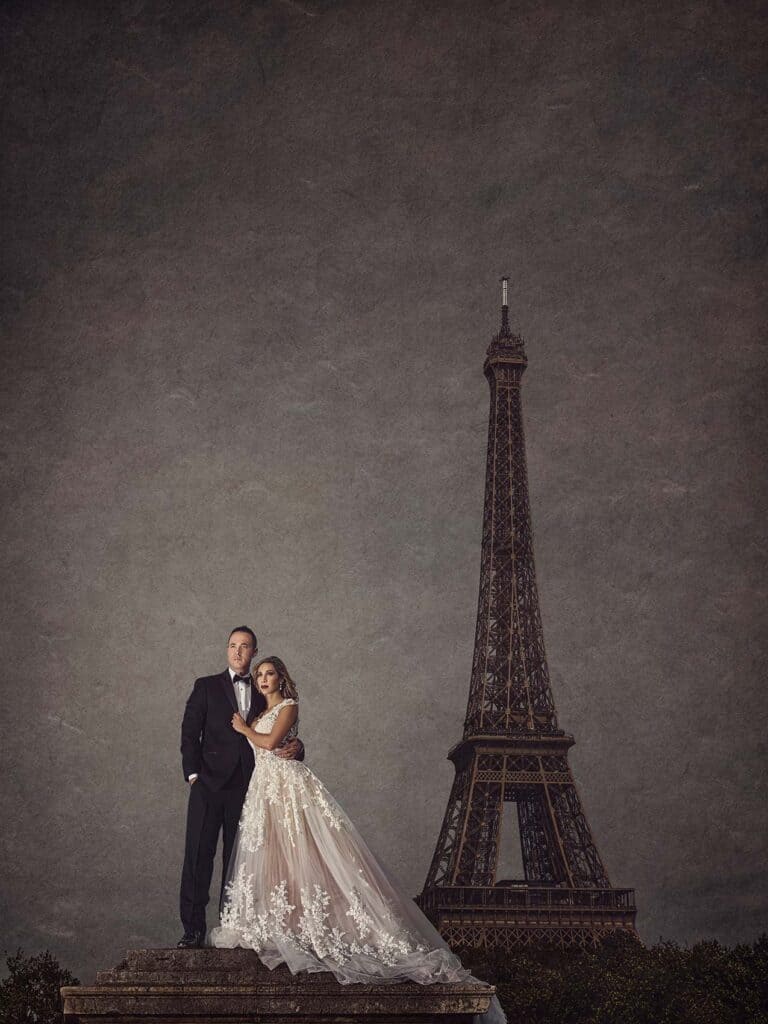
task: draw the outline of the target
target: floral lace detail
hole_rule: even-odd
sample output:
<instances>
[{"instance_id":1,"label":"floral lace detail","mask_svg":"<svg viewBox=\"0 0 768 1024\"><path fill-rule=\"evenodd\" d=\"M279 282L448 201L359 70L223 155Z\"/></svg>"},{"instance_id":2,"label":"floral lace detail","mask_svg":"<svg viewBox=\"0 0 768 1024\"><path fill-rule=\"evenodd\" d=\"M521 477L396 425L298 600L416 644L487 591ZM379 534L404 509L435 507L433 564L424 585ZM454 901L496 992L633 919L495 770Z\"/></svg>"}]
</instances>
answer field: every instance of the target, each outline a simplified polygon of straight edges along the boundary
<instances>
[{"instance_id":1,"label":"floral lace detail","mask_svg":"<svg viewBox=\"0 0 768 1024\"><path fill-rule=\"evenodd\" d=\"M316 777L298 761L279 758L274 753L252 745L256 761L251 785L258 787L259 792L247 794L239 824L241 839L246 849L253 854L265 843L268 808L280 814L282 827L294 847L299 836L304 834L303 812L310 804L319 808L330 826L337 831L341 828L342 822L327 797L325 789ZM252 726L255 732L262 734L270 733L283 707L298 704L295 700L288 698L261 716ZM295 737L298 732L298 718L285 737L286 741Z\"/></svg>"},{"instance_id":2,"label":"floral lace detail","mask_svg":"<svg viewBox=\"0 0 768 1024\"><path fill-rule=\"evenodd\" d=\"M258 953L273 943L276 937L302 951L324 961L342 965L357 955L366 955L391 967L415 952L425 953L429 948L416 940L406 929L392 920L393 931L376 930L371 916L365 911L360 893L354 889L348 896L349 909L346 915L354 921L354 928L347 932L328 924L330 896L317 882L312 888L302 886L300 914L295 928L287 921L297 908L288 902L288 883L283 879L270 892L261 911L257 906L253 876L248 874L243 864L237 874L225 887L225 903L221 918L221 927L237 933L247 945Z\"/></svg>"},{"instance_id":3,"label":"floral lace detail","mask_svg":"<svg viewBox=\"0 0 768 1024\"><path fill-rule=\"evenodd\" d=\"M241 865L236 877L225 886L226 897L224 908L221 915L221 927L237 930L249 947L259 950L265 947L273 930L283 932L285 919L294 909L287 901L287 886L284 881L271 892L266 910L257 913L255 892L253 884L253 875L247 875L245 865Z\"/></svg>"},{"instance_id":4,"label":"floral lace detail","mask_svg":"<svg viewBox=\"0 0 768 1024\"><path fill-rule=\"evenodd\" d=\"M263 734L267 734L271 732L274 725L280 712L284 707L297 705L299 702L291 698L286 698L271 709L263 713L258 719L251 723L253 730L258 733ZM296 720L289 730L283 742L283 744L294 738L298 733L298 716ZM271 753L268 751L264 751L259 748L253 747L254 751L261 753Z\"/></svg>"}]
</instances>

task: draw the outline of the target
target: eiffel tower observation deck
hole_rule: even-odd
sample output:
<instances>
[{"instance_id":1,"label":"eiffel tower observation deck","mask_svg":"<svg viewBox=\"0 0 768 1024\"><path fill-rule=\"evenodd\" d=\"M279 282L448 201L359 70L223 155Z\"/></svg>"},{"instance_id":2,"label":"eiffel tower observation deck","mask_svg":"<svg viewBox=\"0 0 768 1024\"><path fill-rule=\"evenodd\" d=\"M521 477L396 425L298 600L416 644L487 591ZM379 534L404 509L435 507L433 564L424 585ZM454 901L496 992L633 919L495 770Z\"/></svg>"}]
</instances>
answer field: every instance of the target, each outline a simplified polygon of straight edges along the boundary
<instances>
[{"instance_id":1,"label":"eiffel tower observation deck","mask_svg":"<svg viewBox=\"0 0 768 1024\"><path fill-rule=\"evenodd\" d=\"M501 327L488 349L483 370L491 388L479 595L472 669L463 738L448 754L456 773L432 863L418 903L453 948L583 948L597 945L604 934L618 929L634 933L635 911L634 890L613 888L591 832L567 759L575 738L559 729L549 680L535 574L520 387L527 360L523 339L509 329L508 281L503 277ZM510 863L521 877L512 877Z\"/></svg>"}]
</instances>

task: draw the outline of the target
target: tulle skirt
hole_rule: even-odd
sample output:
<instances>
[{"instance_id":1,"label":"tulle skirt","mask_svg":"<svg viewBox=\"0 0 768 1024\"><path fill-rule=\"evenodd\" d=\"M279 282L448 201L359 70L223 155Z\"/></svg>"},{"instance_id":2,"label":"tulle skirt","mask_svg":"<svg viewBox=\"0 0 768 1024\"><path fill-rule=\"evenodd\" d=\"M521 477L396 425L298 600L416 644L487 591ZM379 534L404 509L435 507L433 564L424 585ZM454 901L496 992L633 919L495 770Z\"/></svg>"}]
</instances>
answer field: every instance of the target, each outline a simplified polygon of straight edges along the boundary
<instances>
[{"instance_id":1,"label":"tulle skirt","mask_svg":"<svg viewBox=\"0 0 768 1024\"><path fill-rule=\"evenodd\" d=\"M309 768L300 762L280 758L265 750L256 750L256 760L228 870L219 926L211 931L209 940L213 946L230 948L239 946L254 949L268 968L285 963L291 971L330 971L341 984L411 981L423 984L476 981L413 901L396 887L336 800ZM495 996L488 1012L478 1019L484 1024L499 1024L506 1019Z\"/></svg>"}]
</instances>

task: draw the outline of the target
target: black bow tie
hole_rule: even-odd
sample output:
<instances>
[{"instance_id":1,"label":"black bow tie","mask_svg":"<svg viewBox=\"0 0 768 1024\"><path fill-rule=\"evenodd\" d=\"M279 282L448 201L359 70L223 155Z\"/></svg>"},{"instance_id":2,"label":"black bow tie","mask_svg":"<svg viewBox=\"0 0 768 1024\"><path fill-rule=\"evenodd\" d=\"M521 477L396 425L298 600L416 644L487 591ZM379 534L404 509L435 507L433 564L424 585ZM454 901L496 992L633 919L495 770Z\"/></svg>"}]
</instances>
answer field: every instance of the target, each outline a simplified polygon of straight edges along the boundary
<instances>
[{"instance_id":1,"label":"black bow tie","mask_svg":"<svg viewBox=\"0 0 768 1024\"><path fill-rule=\"evenodd\" d=\"M235 674L233 678L233 682L249 682L251 677L247 676L242 676Z\"/></svg>"}]
</instances>

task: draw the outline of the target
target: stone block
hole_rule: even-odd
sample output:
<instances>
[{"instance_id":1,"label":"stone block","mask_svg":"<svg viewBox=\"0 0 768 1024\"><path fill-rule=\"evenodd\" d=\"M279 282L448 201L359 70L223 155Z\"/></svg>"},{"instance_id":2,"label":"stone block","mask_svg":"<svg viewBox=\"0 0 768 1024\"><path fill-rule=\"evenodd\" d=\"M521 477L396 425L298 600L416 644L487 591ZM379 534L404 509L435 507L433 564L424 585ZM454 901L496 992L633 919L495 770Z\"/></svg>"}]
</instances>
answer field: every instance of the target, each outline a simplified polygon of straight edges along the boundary
<instances>
[{"instance_id":1,"label":"stone block","mask_svg":"<svg viewBox=\"0 0 768 1024\"><path fill-rule=\"evenodd\" d=\"M342 985L328 972L291 974L284 965L270 972L253 951L241 949L169 949L131 950L116 967L99 972L94 986L62 987L66 1024L76 1024L109 1020L110 1024L269 1024L451 1024L470 1024L473 1016L487 1010L494 989L477 983L423 986L413 983L362 985Z\"/></svg>"}]
</instances>

